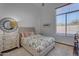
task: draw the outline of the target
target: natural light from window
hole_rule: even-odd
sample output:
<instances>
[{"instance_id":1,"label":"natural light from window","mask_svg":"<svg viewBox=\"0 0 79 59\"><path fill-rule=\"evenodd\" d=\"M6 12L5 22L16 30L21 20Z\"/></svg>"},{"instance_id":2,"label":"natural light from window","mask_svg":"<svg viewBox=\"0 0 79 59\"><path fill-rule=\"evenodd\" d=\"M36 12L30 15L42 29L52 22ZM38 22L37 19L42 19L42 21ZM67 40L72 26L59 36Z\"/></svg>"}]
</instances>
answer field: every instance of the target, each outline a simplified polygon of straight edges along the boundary
<instances>
[{"instance_id":1,"label":"natural light from window","mask_svg":"<svg viewBox=\"0 0 79 59\"><path fill-rule=\"evenodd\" d=\"M58 33L67 34L74 34L79 31L79 4L77 3L73 4L70 4L56 9L56 25L57 23L56 30L57 28L56 33L60 34Z\"/></svg>"}]
</instances>

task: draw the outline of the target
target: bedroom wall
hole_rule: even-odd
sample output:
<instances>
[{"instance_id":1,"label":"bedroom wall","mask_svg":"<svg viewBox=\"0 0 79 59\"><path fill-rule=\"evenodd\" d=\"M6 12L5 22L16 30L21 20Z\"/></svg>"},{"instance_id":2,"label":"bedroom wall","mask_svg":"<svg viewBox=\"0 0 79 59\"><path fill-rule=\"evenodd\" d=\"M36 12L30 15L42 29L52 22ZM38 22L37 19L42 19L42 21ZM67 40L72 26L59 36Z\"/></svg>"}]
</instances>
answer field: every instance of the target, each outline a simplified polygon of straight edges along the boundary
<instances>
[{"instance_id":1,"label":"bedroom wall","mask_svg":"<svg viewBox=\"0 0 79 59\"><path fill-rule=\"evenodd\" d=\"M73 45L73 37L67 37L56 35L56 12L55 8L61 6L65 4L56 4L52 3L54 4L45 4L45 6L41 7L42 11L41 16L41 20L40 24L41 22L40 26L41 30L40 28L41 33L45 34L43 35L51 36L55 37L57 42L59 42L70 45ZM43 24L50 24L50 26L48 27L44 27Z\"/></svg>"},{"instance_id":2,"label":"bedroom wall","mask_svg":"<svg viewBox=\"0 0 79 59\"><path fill-rule=\"evenodd\" d=\"M43 34L51 36L55 36L56 30L56 20L55 15L56 17L56 12L55 8L60 5L61 5L63 4L52 3L54 4L50 3L51 4L48 3L43 6L41 6L42 11L41 15L41 19L42 17L40 24L41 22L40 26L41 24L41 30L40 30ZM48 27L43 26L43 24L50 24L50 26L46 26Z\"/></svg>"},{"instance_id":3,"label":"bedroom wall","mask_svg":"<svg viewBox=\"0 0 79 59\"><path fill-rule=\"evenodd\" d=\"M44 34L45 35L50 36L54 36L56 39L56 41L65 43L71 45L73 45L73 38L70 37L66 38L61 36L57 36L56 33L56 21L55 17L56 13L55 12L55 8L61 5L64 5L62 4L53 4L55 3L51 4L52 3L48 4L45 4L45 6L42 6L41 3L39 4L0 4L0 19L4 17L10 17L15 18L18 22L19 26L24 27L35 27L36 31L39 33L40 32ZM50 24L50 26L48 27L44 27L43 25L45 24Z\"/></svg>"},{"instance_id":4,"label":"bedroom wall","mask_svg":"<svg viewBox=\"0 0 79 59\"><path fill-rule=\"evenodd\" d=\"M19 27L35 27L37 30L39 28L38 21L40 18L39 19L40 15L40 9L35 6L36 5L30 4L26 3L28 4L0 4L0 19L4 17L10 17L14 18L18 21ZM37 24L37 25L36 26L36 24Z\"/></svg>"}]
</instances>

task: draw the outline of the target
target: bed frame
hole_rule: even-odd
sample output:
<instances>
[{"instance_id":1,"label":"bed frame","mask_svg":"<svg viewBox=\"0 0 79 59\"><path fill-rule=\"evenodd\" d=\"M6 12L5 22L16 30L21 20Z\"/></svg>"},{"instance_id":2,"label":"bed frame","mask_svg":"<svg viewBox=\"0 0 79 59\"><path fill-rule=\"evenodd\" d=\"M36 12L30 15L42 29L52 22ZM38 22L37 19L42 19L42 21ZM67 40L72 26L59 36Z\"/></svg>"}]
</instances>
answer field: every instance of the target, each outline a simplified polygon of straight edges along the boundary
<instances>
[{"instance_id":1,"label":"bed frame","mask_svg":"<svg viewBox=\"0 0 79 59\"><path fill-rule=\"evenodd\" d=\"M39 53L40 52L36 52L38 51L32 47L31 47L27 44L29 43L25 44L22 42L23 38L24 37L20 37L21 41L20 44L21 42L21 46L33 56L43 56L47 55L49 51L50 51L55 47L55 43L52 44L46 48L46 49ZM31 31L35 32L35 29L33 28L22 28L20 29L20 33L21 33L25 31Z\"/></svg>"},{"instance_id":2,"label":"bed frame","mask_svg":"<svg viewBox=\"0 0 79 59\"><path fill-rule=\"evenodd\" d=\"M55 48L54 44L56 43L52 44L46 48L46 49L39 53L38 51L37 53L37 50L31 47L29 47L28 43L27 45L22 43L21 44L25 50L29 52L32 56L44 56L48 54L53 48Z\"/></svg>"}]
</instances>

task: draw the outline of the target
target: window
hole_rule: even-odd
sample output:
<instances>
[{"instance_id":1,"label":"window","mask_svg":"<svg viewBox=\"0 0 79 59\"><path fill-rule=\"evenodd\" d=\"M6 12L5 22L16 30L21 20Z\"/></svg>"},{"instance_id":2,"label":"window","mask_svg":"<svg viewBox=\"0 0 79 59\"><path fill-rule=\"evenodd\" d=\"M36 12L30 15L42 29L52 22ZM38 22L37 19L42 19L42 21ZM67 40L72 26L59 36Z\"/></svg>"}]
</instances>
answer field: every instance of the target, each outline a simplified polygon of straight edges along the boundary
<instances>
[{"instance_id":1,"label":"window","mask_svg":"<svg viewBox=\"0 0 79 59\"><path fill-rule=\"evenodd\" d=\"M79 12L74 12L67 15L67 33L69 34L73 34L79 31Z\"/></svg>"},{"instance_id":2,"label":"window","mask_svg":"<svg viewBox=\"0 0 79 59\"><path fill-rule=\"evenodd\" d=\"M65 33L65 15L60 15L56 17L57 21L57 33L63 33L61 34Z\"/></svg>"},{"instance_id":3,"label":"window","mask_svg":"<svg viewBox=\"0 0 79 59\"><path fill-rule=\"evenodd\" d=\"M56 15L65 13L69 12L70 8L69 10L69 5L56 9L56 14L58 14Z\"/></svg>"},{"instance_id":4,"label":"window","mask_svg":"<svg viewBox=\"0 0 79 59\"><path fill-rule=\"evenodd\" d=\"M56 11L56 25L57 23L56 28L56 33L59 34L61 33L62 34L66 35L71 34L69 35L74 34L79 31L79 4L77 3L73 3L75 4L70 4L63 7L57 8Z\"/></svg>"}]
</instances>

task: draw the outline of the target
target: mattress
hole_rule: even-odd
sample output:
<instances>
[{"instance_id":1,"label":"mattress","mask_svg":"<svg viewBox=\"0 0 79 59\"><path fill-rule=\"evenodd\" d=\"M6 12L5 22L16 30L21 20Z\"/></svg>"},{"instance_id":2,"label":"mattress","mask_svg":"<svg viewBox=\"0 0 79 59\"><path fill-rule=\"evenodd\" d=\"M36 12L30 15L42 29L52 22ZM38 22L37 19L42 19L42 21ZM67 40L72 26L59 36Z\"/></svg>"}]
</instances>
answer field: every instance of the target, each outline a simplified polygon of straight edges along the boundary
<instances>
[{"instance_id":1,"label":"mattress","mask_svg":"<svg viewBox=\"0 0 79 59\"><path fill-rule=\"evenodd\" d=\"M54 43L55 43L55 39L52 37L48 37L37 34L38 35L32 35L28 37L24 37L22 41L22 43L26 45L27 43L30 47L34 47L32 48L36 49L37 52L41 52L42 51L49 46Z\"/></svg>"}]
</instances>

